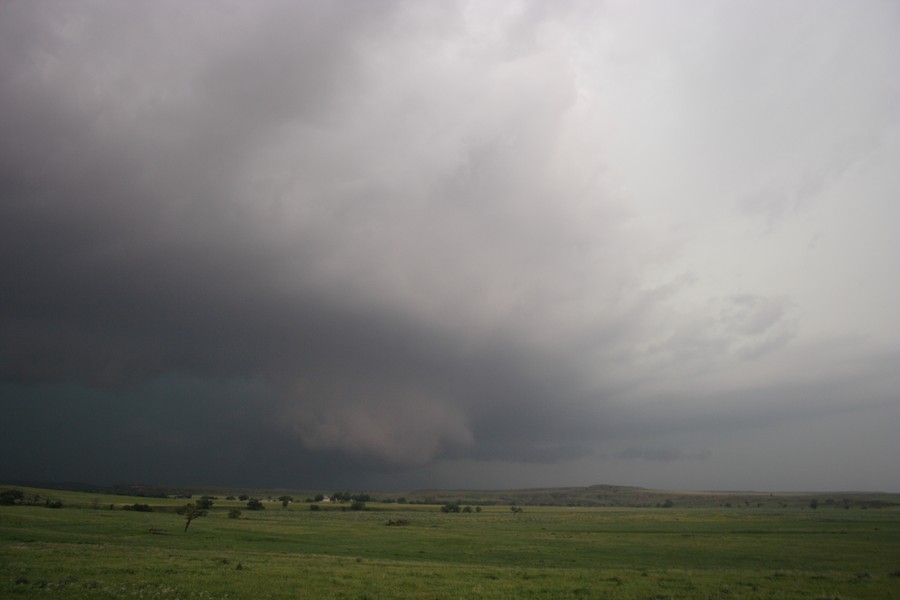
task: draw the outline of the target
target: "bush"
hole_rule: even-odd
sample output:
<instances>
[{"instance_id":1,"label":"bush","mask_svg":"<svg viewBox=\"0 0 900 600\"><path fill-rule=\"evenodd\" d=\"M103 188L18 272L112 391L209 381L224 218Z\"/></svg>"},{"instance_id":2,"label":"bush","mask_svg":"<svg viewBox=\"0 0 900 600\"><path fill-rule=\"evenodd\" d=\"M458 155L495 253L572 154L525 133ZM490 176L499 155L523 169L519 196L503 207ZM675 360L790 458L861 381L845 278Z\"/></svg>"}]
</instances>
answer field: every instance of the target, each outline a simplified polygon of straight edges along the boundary
<instances>
[{"instance_id":1,"label":"bush","mask_svg":"<svg viewBox=\"0 0 900 600\"><path fill-rule=\"evenodd\" d=\"M366 506L365 502L360 500L356 500L354 501L353 501L350 507L351 510L358 511L365 510Z\"/></svg>"},{"instance_id":2,"label":"bush","mask_svg":"<svg viewBox=\"0 0 900 600\"><path fill-rule=\"evenodd\" d=\"M247 508L250 510L264 510L265 506L262 503L262 501L256 498L250 498L247 503Z\"/></svg>"},{"instance_id":3,"label":"bush","mask_svg":"<svg viewBox=\"0 0 900 600\"><path fill-rule=\"evenodd\" d=\"M309 507L311 511L318 511L322 508L317 504L311 504Z\"/></svg>"},{"instance_id":4,"label":"bush","mask_svg":"<svg viewBox=\"0 0 900 600\"><path fill-rule=\"evenodd\" d=\"M24 495L22 491L15 489L4 489L0 494L0 505L13 505L17 503L21 503L23 501Z\"/></svg>"},{"instance_id":5,"label":"bush","mask_svg":"<svg viewBox=\"0 0 900 600\"><path fill-rule=\"evenodd\" d=\"M441 511L445 513L458 513L462 510L458 502L449 502L441 507Z\"/></svg>"},{"instance_id":6,"label":"bush","mask_svg":"<svg viewBox=\"0 0 900 600\"><path fill-rule=\"evenodd\" d=\"M241 513L240 509L234 508L232 508L228 513L228 518L231 519L239 519L241 515Z\"/></svg>"},{"instance_id":7,"label":"bush","mask_svg":"<svg viewBox=\"0 0 900 600\"><path fill-rule=\"evenodd\" d=\"M123 510L130 510L140 512L152 512L152 508L146 504L139 504L135 503L137 504L123 506Z\"/></svg>"}]
</instances>

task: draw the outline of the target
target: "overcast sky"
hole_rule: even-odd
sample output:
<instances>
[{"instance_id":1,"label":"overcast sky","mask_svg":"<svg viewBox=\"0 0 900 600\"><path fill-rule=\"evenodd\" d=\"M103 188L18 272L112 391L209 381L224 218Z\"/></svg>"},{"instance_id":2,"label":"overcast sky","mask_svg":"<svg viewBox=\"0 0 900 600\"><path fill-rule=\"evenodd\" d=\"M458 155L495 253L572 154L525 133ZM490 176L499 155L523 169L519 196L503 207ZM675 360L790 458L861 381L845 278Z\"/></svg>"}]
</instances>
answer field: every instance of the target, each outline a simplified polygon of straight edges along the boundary
<instances>
[{"instance_id":1,"label":"overcast sky","mask_svg":"<svg viewBox=\"0 0 900 600\"><path fill-rule=\"evenodd\" d=\"M426 487L526 487L604 483L681 489L900 490L900 2L874 0L582 2L404 1L294 2L12 0L0 5L0 479L208 484L399 490Z\"/></svg>"}]
</instances>

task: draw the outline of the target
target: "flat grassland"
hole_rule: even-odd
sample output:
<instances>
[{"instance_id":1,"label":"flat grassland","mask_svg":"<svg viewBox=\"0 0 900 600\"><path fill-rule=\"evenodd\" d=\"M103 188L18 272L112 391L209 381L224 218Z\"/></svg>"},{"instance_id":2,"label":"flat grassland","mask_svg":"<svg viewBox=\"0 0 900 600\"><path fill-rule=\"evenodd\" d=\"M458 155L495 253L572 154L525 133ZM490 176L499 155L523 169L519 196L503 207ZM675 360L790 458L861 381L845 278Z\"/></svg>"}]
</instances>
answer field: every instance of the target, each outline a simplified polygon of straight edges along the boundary
<instances>
[{"instance_id":1,"label":"flat grassland","mask_svg":"<svg viewBox=\"0 0 900 600\"><path fill-rule=\"evenodd\" d=\"M26 489L62 499L63 509L36 506L0 506L0 598L318 598L341 599L406 598L612 598L635 599L698 598L859 598L900 599L900 508L787 507L685 508L526 507L518 514L506 506L486 506L480 512L442 513L438 506L368 503L365 511L352 511L333 504L312 511L307 503L266 503L266 510L247 511L243 502L217 500L207 516L195 519L184 533L185 519L172 511L186 500L110 496ZM122 510L125 503L149 503L153 512ZM229 508L242 507L241 519L228 518ZM407 522L400 526L388 526L390 520Z\"/></svg>"}]
</instances>

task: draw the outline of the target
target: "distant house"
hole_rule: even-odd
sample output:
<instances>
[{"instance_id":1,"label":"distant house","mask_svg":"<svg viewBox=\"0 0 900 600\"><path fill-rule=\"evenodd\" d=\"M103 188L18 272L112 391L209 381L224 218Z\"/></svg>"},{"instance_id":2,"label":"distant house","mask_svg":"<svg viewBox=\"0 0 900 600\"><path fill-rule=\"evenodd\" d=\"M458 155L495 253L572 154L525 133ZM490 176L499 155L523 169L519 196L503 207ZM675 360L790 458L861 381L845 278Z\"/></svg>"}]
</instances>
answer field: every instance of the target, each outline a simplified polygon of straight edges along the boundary
<instances>
[{"instance_id":1,"label":"distant house","mask_svg":"<svg viewBox=\"0 0 900 600\"><path fill-rule=\"evenodd\" d=\"M328 496L324 496L321 501L321 502L326 503L331 502L331 500Z\"/></svg>"}]
</instances>

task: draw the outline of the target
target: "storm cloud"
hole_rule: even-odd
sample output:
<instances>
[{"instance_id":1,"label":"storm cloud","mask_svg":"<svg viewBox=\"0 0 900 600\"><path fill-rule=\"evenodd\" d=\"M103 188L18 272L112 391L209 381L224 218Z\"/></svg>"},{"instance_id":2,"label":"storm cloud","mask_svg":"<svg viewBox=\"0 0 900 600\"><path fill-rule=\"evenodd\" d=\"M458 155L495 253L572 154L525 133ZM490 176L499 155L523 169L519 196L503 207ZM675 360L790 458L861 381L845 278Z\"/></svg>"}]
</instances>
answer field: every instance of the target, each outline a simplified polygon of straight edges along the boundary
<instances>
[{"instance_id":1,"label":"storm cloud","mask_svg":"<svg viewBox=\"0 0 900 600\"><path fill-rule=\"evenodd\" d=\"M682 487L895 487L900 475L894 462L899 442L883 428L897 419L900 283L894 263L900 252L897 160L900 156L900 10L890 3L797 2L786 5L621 3L313 2L38 2L6 2L0 9L0 364L5 455L0 477L315 486L530 485L612 483Z\"/></svg>"}]
</instances>

